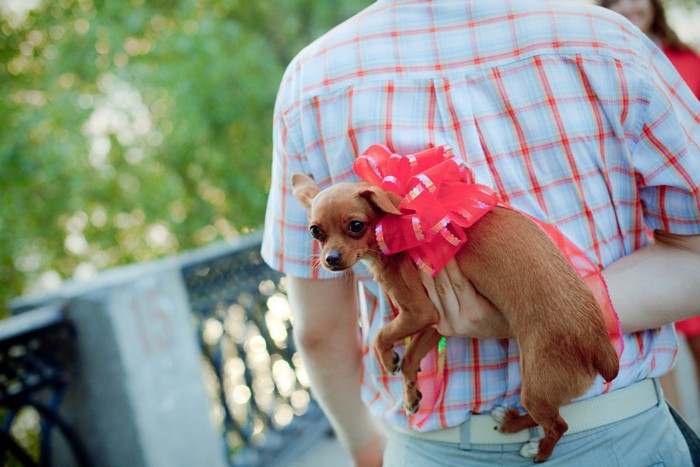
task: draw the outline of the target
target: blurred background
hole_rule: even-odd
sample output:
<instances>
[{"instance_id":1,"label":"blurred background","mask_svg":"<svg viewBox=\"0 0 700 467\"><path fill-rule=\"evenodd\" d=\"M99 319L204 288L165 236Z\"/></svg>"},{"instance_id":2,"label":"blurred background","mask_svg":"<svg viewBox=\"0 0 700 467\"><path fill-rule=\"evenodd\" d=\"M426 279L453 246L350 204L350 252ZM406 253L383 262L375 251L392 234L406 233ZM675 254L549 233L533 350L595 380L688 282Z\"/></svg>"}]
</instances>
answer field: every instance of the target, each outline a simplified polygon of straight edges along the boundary
<instances>
[{"instance_id":1,"label":"blurred background","mask_svg":"<svg viewBox=\"0 0 700 467\"><path fill-rule=\"evenodd\" d=\"M276 90L286 65L300 48L334 25L372 2L365 0L347 0L339 3L320 0L133 0L116 2L103 0L0 0L0 289L0 317L6 313L5 303L13 296L55 289L64 279L87 280L104 268L170 255L260 228L268 189L271 146L271 118ZM700 0L672 0L667 15L682 39L700 46Z\"/></svg>"},{"instance_id":2,"label":"blurred background","mask_svg":"<svg viewBox=\"0 0 700 467\"><path fill-rule=\"evenodd\" d=\"M18 295L55 289L64 279L85 280L106 268L173 254L258 229L262 223L269 182L272 112L277 88L286 65L303 46L333 26L372 2L365 0L334 2L314 0L259 1L235 0L136 0L124 1L88 0L0 0L0 231L0 306Z\"/></svg>"},{"instance_id":3,"label":"blurred background","mask_svg":"<svg viewBox=\"0 0 700 467\"><path fill-rule=\"evenodd\" d=\"M10 316L9 299L53 292L69 283L82 284L96 278L98 272L231 242L261 229L269 184L272 112L277 88L287 64L304 45L369 4L369 0L324 1L320 0L0 0L0 319ZM204 364L209 398L218 401L212 416L227 435L227 453L237 452L263 432L288 426L293 418L311 410L306 378L290 337L290 320L282 278L261 270L255 241L234 250L220 249L184 260L181 266ZM700 0L668 0L667 18L682 40L700 50ZM17 334L0 332L9 352L0 357L0 400L14 402L7 394L7 361L44 347L50 355L56 345L22 343L22 350L13 350ZM152 302L144 316L156 330L132 346L162 344L173 326ZM693 363L687 359L679 361L681 386L690 396L689 412L698 415ZM347 461L337 447L318 446L325 466ZM63 322L61 316L46 314L34 328L45 330ZM68 394L63 405L70 409L73 400L84 401L84 393ZM110 354L95 362L96 373ZM309 431L319 418L313 418L302 431ZM297 465L317 465L317 460L304 460ZM91 382L80 380L77 387L90 388ZM23 379L16 384L33 392ZM80 314L73 310L73 320L80 323ZM242 465L265 463L248 459ZM70 420L80 429L81 419ZM76 412L86 411L78 401ZM231 283L244 284L230 291ZM36 416L26 426L36 426Z\"/></svg>"}]
</instances>

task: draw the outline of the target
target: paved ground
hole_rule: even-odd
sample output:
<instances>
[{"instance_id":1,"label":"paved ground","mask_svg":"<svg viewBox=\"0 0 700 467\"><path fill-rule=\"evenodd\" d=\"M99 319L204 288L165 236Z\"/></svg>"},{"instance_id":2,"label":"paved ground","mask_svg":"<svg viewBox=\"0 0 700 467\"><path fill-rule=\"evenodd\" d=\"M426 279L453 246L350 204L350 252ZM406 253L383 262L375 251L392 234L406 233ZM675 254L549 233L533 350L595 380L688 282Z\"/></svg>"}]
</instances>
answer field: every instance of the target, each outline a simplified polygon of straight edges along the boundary
<instances>
[{"instance_id":1,"label":"paved ground","mask_svg":"<svg viewBox=\"0 0 700 467\"><path fill-rule=\"evenodd\" d=\"M349 456L341 446L337 439L329 436L319 441L316 445L312 447L302 459L290 464L286 467L347 467L351 466L351 460Z\"/></svg>"},{"instance_id":2,"label":"paved ground","mask_svg":"<svg viewBox=\"0 0 700 467\"><path fill-rule=\"evenodd\" d=\"M681 342L678 360L674 375L680 394L682 412L693 429L700 434L700 396L694 366L685 343ZM303 458L289 465L288 467L349 467L351 463L350 458L334 437L328 437L323 439L310 449Z\"/></svg>"}]
</instances>

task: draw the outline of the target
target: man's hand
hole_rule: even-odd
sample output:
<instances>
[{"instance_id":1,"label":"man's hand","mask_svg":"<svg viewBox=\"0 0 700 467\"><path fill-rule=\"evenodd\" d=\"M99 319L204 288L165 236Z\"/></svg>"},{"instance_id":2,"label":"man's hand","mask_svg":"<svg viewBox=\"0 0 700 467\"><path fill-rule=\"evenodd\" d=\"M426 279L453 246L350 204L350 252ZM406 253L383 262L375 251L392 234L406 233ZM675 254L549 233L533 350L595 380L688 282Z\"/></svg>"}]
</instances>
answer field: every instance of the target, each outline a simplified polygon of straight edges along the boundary
<instances>
[{"instance_id":1,"label":"man's hand","mask_svg":"<svg viewBox=\"0 0 700 467\"><path fill-rule=\"evenodd\" d=\"M700 315L700 235L686 236L655 231L656 241L611 264L602 271L614 307L620 319L624 333L654 328L676 321ZM508 323L500 312L484 297L477 292L469 281L460 274L456 264L453 259L436 277L421 272L421 282L441 316L437 330L447 336L465 336L477 338L497 338L512 337Z\"/></svg>"},{"instance_id":2,"label":"man's hand","mask_svg":"<svg viewBox=\"0 0 700 467\"><path fill-rule=\"evenodd\" d=\"M384 435L377 435L370 443L356 450L352 453L353 461L353 467L382 467L383 459L383 454L386 442Z\"/></svg>"},{"instance_id":3,"label":"man's hand","mask_svg":"<svg viewBox=\"0 0 700 467\"><path fill-rule=\"evenodd\" d=\"M440 316L440 320L436 329L445 336L459 336L477 338L508 338L512 336L508 322L499 310L487 299L476 291L471 282L462 275L454 259L434 277L421 271L421 281L432 302L436 307Z\"/></svg>"}]
</instances>

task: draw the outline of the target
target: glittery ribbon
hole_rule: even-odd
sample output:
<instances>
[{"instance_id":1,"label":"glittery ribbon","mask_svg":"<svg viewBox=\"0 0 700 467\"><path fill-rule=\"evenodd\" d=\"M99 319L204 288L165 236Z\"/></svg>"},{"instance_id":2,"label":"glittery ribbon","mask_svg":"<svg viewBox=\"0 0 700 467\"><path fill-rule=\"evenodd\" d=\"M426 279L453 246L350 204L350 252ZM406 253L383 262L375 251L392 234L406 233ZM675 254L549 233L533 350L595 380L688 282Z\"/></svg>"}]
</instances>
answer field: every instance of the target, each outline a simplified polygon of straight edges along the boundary
<instances>
[{"instance_id":1,"label":"glittery ribbon","mask_svg":"<svg viewBox=\"0 0 700 467\"><path fill-rule=\"evenodd\" d=\"M376 225L375 234L382 252L387 255L407 251L417 266L431 275L437 274L467 241L466 229L475 223L496 205L497 197L493 190L486 186L473 183L469 172L461 159L453 155L449 146L438 146L410 155L394 154L384 145L372 145L354 162L354 170L364 181L401 196L400 208L402 215L388 214Z\"/></svg>"}]
</instances>

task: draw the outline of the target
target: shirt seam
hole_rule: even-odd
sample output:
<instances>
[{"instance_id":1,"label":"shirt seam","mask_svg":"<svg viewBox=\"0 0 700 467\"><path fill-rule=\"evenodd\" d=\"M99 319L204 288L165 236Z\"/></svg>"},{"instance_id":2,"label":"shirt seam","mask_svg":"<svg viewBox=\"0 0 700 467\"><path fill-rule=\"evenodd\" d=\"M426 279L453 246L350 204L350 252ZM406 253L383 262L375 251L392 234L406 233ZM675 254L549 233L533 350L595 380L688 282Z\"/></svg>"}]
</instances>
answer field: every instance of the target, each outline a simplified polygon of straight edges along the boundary
<instances>
[{"instance_id":1,"label":"shirt seam","mask_svg":"<svg viewBox=\"0 0 700 467\"><path fill-rule=\"evenodd\" d=\"M487 67L480 66L475 71L464 70L447 73L440 73L431 75L397 76L386 78L362 78L351 80L346 84L328 88L322 87L318 91L305 94L298 90L296 100L292 99L283 103L284 107L282 109L285 115L289 112L298 113L302 112L298 103L305 102L320 96L329 96L345 92L348 88L363 84L393 82L393 83L443 80L464 79L468 81L488 76L491 71L498 68L502 70L514 67L524 62L540 57L557 57L563 60L573 60L581 56L585 59L599 59L631 65L635 68L639 68L639 61L632 58L616 56L612 54L600 53L591 54L587 50L584 54L579 51L572 51L571 53L551 52L537 53L523 56L516 60L511 59L499 62ZM648 103L649 90L645 88L644 99ZM644 67L644 71L649 72L648 67ZM296 110L291 108L297 104ZM302 74L297 70L296 75ZM648 78L646 83L648 88Z\"/></svg>"}]
</instances>

